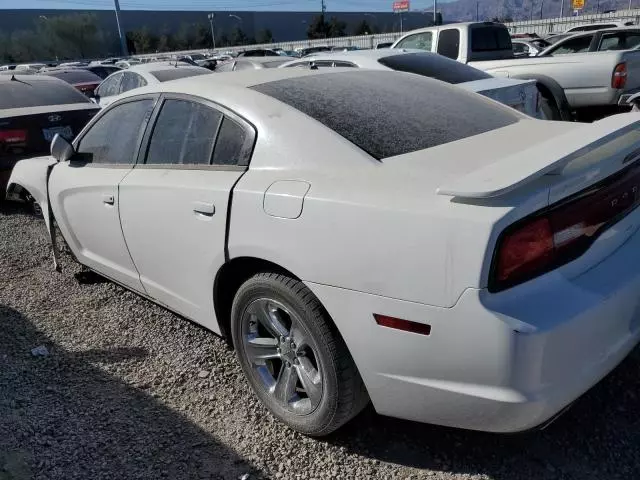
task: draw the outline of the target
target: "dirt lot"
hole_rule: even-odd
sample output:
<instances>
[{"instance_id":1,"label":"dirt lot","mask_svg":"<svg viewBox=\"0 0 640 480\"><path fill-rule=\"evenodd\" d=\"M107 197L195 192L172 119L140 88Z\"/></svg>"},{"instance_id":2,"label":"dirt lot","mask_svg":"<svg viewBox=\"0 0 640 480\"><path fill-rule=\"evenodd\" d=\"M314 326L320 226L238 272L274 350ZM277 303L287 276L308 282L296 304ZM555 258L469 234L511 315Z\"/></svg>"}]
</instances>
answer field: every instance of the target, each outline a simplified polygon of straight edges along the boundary
<instances>
[{"instance_id":1,"label":"dirt lot","mask_svg":"<svg viewBox=\"0 0 640 480\"><path fill-rule=\"evenodd\" d=\"M504 436L454 430L379 417L369 408L346 427L324 440L309 439L278 425L254 399L231 352L221 339L109 282L80 283L74 275L81 270L65 256L61 275L53 271L42 221L19 208L3 206L0 215L0 479L234 479L281 478L285 479L372 478L513 479L640 479L640 353L637 349L625 362L546 431ZM34 357L32 349L43 345L49 354Z\"/></svg>"}]
</instances>

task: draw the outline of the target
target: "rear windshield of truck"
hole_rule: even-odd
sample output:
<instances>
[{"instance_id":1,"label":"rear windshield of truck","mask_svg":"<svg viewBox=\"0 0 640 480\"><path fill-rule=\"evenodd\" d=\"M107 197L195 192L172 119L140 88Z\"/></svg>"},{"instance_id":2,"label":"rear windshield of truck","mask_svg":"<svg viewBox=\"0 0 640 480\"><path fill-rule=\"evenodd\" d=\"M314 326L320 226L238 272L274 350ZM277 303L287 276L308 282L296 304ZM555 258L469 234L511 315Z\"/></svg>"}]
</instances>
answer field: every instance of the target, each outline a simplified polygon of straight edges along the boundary
<instances>
[{"instance_id":1,"label":"rear windshield of truck","mask_svg":"<svg viewBox=\"0 0 640 480\"><path fill-rule=\"evenodd\" d=\"M449 83L455 84L491 78L493 77L485 72L439 55L426 53L412 53L383 57L378 60L379 63L392 69L421 75Z\"/></svg>"},{"instance_id":2,"label":"rear windshield of truck","mask_svg":"<svg viewBox=\"0 0 640 480\"><path fill-rule=\"evenodd\" d=\"M512 50L512 42L508 30L503 26L498 26L494 25L490 26L470 26L471 42L471 52L482 52L500 50Z\"/></svg>"},{"instance_id":3,"label":"rear windshield of truck","mask_svg":"<svg viewBox=\"0 0 640 480\"><path fill-rule=\"evenodd\" d=\"M4 76L0 82L0 110L7 109L70 104L79 103L91 103L87 97L71 86L64 82L56 79L40 78L24 75L16 75L15 80L11 80L10 77Z\"/></svg>"},{"instance_id":4,"label":"rear windshield of truck","mask_svg":"<svg viewBox=\"0 0 640 480\"><path fill-rule=\"evenodd\" d=\"M389 71L372 71L332 72L286 79L256 85L250 88L276 99L302 112L328 127L377 159L382 159L429 148L511 125L522 118L516 111L496 105L480 96L425 77Z\"/></svg>"}]
</instances>

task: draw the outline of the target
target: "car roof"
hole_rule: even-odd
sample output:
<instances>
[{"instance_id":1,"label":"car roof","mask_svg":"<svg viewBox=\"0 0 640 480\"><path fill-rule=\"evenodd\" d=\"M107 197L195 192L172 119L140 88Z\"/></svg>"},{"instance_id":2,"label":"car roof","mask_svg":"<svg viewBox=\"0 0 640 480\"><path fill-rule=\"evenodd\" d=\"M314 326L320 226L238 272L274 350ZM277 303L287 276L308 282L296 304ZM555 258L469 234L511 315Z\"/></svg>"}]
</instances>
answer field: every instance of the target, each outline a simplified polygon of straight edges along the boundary
<instances>
[{"instance_id":1,"label":"car roof","mask_svg":"<svg viewBox=\"0 0 640 480\"><path fill-rule=\"evenodd\" d=\"M36 82L61 82L65 84L68 83L53 76L36 74L21 74L7 75L9 74L0 76L0 82L7 81L19 81L31 83ZM16 80L11 80L13 76Z\"/></svg>"},{"instance_id":2,"label":"car roof","mask_svg":"<svg viewBox=\"0 0 640 480\"><path fill-rule=\"evenodd\" d=\"M155 62L136 64L125 70L128 71L142 73L155 71L162 70L168 70L174 68L197 68L196 66L178 61L158 61L160 62Z\"/></svg>"}]
</instances>

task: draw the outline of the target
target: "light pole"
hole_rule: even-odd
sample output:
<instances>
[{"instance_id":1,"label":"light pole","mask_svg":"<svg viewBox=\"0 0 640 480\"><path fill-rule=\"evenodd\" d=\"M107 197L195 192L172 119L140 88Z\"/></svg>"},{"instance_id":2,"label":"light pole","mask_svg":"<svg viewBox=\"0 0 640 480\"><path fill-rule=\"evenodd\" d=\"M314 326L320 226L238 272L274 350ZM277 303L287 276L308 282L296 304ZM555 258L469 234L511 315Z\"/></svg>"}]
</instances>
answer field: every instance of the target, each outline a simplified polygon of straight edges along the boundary
<instances>
[{"instance_id":1,"label":"light pole","mask_svg":"<svg viewBox=\"0 0 640 480\"><path fill-rule=\"evenodd\" d=\"M242 18L237 15L233 14L229 14L229 17L237 19L240 22L242 22Z\"/></svg>"},{"instance_id":2,"label":"light pole","mask_svg":"<svg viewBox=\"0 0 640 480\"><path fill-rule=\"evenodd\" d=\"M114 0L115 12L116 19L119 37L121 45L121 49L123 56L128 57L128 51L126 42L126 38L123 35L121 27L120 18L119 19L120 9L119 0Z\"/></svg>"},{"instance_id":3,"label":"light pole","mask_svg":"<svg viewBox=\"0 0 640 480\"><path fill-rule=\"evenodd\" d=\"M434 0L433 11L433 24L436 25L437 23L437 0Z\"/></svg>"},{"instance_id":4,"label":"light pole","mask_svg":"<svg viewBox=\"0 0 640 480\"><path fill-rule=\"evenodd\" d=\"M212 39L213 49L214 50L216 49L215 38L214 27L215 13L210 13L209 12L208 17L210 23Z\"/></svg>"}]
</instances>

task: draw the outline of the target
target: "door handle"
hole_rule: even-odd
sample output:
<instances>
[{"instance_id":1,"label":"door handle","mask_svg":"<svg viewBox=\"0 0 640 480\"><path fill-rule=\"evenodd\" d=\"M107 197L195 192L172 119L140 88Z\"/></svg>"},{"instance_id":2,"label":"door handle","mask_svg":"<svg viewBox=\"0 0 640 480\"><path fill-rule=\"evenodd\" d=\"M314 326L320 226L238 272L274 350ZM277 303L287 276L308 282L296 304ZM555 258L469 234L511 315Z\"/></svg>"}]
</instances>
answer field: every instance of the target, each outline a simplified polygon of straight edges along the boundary
<instances>
[{"instance_id":1,"label":"door handle","mask_svg":"<svg viewBox=\"0 0 640 480\"><path fill-rule=\"evenodd\" d=\"M215 212L215 207L213 203L202 202L196 201L198 202L193 202L193 210L195 213L207 216L213 216Z\"/></svg>"},{"instance_id":2,"label":"door handle","mask_svg":"<svg viewBox=\"0 0 640 480\"><path fill-rule=\"evenodd\" d=\"M108 205L114 205L115 202L114 195L110 195L106 194L102 196L103 203L107 204Z\"/></svg>"}]
</instances>

